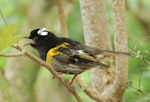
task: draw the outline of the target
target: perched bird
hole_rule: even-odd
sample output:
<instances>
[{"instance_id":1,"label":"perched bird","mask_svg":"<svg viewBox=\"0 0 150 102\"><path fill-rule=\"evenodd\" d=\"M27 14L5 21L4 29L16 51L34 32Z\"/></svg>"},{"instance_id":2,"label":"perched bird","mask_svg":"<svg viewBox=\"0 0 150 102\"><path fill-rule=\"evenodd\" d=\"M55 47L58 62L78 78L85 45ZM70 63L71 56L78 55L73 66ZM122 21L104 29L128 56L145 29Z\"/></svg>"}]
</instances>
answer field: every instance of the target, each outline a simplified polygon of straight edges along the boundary
<instances>
[{"instance_id":1,"label":"perched bird","mask_svg":"<svg viewBox=\"0 0 150 102\"><path fill-rule=\"evenodd\" d=\"M36 29L32 31L31 32L29 37L25 37L33 40L33 43L28 44L30 45L38 51L42 60L46 61L48 63L53 67L55 71L62 73L69 74L73 74L75 75L69 83L71 84L77 75L89 69L96 67L109 67L109 66L102 63L96 58L96 55L100 54L108 56L115 56L119 54L120 55L128 55L128 53L122 52L117 52L105 50L103 50L93 47L84 45L77 41L73 40L69 38L59 37L56 36L51 32L45 28L40 28L42 29Z\"/></svg>"}]
</instances>

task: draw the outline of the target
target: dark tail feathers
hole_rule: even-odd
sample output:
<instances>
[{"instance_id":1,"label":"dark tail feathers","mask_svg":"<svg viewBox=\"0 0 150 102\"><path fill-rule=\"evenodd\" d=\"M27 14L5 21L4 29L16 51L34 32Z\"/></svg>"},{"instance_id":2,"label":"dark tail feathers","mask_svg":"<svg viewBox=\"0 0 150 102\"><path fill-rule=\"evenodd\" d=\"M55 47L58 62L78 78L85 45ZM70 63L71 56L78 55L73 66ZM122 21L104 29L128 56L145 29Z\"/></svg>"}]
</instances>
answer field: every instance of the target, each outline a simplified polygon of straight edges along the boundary
<instances>
[{"instance_id":1,"label":"dark tail feathers","mask_svg":"<svg viewBox=\"0 0 150 102\"><path fill-rule=\"evenodd\" d=\"M100 54L107 56L122 56L123 55L130 56L130 54L125 52L112 51L106 50L102 50L101 49Z\"/></svg>"}]
</instances>

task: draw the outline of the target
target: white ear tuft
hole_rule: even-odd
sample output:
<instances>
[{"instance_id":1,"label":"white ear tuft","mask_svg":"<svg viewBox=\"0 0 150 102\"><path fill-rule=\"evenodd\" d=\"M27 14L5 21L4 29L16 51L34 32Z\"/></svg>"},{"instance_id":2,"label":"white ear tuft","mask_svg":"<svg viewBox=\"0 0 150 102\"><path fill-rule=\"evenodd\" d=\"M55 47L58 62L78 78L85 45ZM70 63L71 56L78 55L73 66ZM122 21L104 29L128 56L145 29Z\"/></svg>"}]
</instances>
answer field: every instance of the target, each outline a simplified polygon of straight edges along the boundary
<instances>
[{"instance_id":1,"label":"white ear tuft","mask_svg":"<svg viewBox=\"0 0 150 102\"><path fill-rule=\"evenodd\" d=\"M48 35L48 32L43 32L39 35L44 36Z\"/></svg>"},{"instance_id":2,"label":"white ear tuft","mask_svg":"<svg viewBox=\"0 0 150 102\"><path fill-rule=\"evenodd\" d=\"M40 28L42 29L38 30L37 34L41 36L45 36L48 35L48 30L45 28Z\"/></svg>"}]
</instances>

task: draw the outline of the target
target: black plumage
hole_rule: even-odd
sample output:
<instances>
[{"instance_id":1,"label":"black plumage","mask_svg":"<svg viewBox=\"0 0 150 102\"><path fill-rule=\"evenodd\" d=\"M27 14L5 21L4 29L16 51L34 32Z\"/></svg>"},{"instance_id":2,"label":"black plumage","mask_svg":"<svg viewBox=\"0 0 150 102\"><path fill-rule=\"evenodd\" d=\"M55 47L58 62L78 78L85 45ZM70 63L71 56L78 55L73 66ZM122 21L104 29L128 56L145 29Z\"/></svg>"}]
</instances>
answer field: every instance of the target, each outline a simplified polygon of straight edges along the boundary
<instances>
[{"instance_id":1,"label":"black plumage","mask_svg":"<svg viewBox=\"0 0 150 102\"><path fill-rule=\"evenodd\" d=\"M55 36L52 32L49 31L45 28L41 28L43 29L37 29L33 30L28 38L33 40L34 43L29 44L36 49L37 49L42 59L53 66L54 69L58 72L64 73L75 74L75 78L76 76L76 75L81 73L88 69L96 67L102 68L100 67L110 67L106 65L97 60L96 56L99 54L107 55L109 56L113 55L115 56L119 54L120 55L128 55L128 53L121 52L117 52L105 50L98 49L94 47L84 45L77 41L73 40L69 38L59 37Z\"/></svg>"}]
</instances>

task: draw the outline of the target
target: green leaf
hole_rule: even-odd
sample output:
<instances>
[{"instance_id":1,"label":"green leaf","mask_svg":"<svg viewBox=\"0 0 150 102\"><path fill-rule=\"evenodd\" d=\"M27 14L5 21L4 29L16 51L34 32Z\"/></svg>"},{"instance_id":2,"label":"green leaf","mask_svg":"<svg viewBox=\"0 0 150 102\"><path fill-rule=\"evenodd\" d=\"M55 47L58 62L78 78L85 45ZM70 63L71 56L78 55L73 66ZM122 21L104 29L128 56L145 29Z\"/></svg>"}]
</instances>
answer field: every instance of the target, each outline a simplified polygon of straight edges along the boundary
<instances>
[{"instance_id":1,"label":"green leaf","mask_svg":"<svg viewBox=\"0 0 150 102\"><path fill-rule=\"evenodd\" d=\"M7 25L5 26L0 28L0 51L5 48L12 45L21 39L23 37L20 35L15 35L15 34L18 30L18 26L14 25Z\"/></svg>"}]
</instances>

